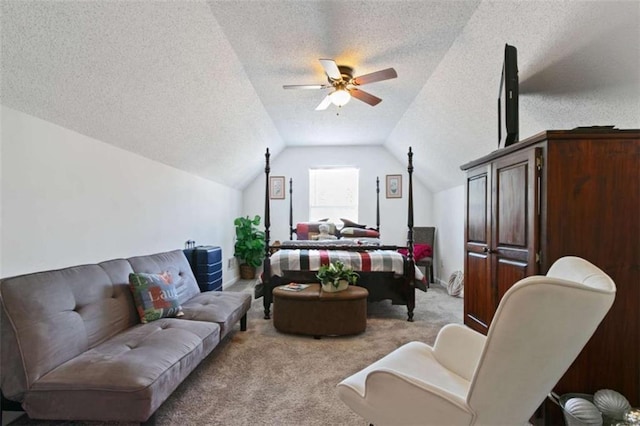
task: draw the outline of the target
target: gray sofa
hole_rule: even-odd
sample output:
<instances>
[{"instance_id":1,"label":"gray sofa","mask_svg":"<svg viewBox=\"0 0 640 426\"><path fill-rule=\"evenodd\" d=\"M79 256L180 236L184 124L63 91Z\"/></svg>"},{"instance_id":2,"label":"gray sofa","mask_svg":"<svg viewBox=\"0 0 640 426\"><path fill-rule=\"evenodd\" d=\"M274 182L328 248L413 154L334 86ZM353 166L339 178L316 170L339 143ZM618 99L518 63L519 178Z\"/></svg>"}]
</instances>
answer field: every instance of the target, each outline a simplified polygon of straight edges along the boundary
<instances>
[{"instance_id":1,"label":"gray sofa","mask_svg":"<svg viewBox=\"0 0 640 426\"><path fill-rule=\"evenodd\" d=\"M241 330L246 330L246 314L251 304L251 295L246 293L222 292L201 293L186 258L180 249L169 252L36 273L3 279L0 283L1 321L1 354L0 375L3 405L12 405L11 401L16 401L31 419L122 421L146 422L175 389L239 322ZM140 322L128 284L130 272L160 273L165 271L180 277L176 285L179 299L185 315L180 318L164 318L144 324Z\"/></svg>"}]
</instances>

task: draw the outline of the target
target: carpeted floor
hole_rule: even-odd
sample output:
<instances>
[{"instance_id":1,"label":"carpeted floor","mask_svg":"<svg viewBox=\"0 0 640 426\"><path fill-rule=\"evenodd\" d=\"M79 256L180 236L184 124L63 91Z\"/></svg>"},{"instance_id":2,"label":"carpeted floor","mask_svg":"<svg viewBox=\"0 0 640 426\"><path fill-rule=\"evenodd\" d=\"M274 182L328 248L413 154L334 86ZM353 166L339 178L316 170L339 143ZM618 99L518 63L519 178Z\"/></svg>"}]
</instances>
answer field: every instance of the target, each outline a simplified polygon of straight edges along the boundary
<instances>
[{"instance_id":1,"label":"carpeted floor","mask_svg":"<svg viewBox=\"0 0 640 426\"><path fill-rule=\"evenodd\" d=\"M462 323L463 300L449 296L444 288L433 284L427 293L417 291L414 323L406 322L406 306L393 306L387 301L369 304L366 333L348 337L326 337L319 340L308 337L281 334L274 329L271 320L263 320L262 299L255 300L248 316L248 331L240 332L238 326L178 388L156 413L157 425L218 425L233 426L262 425L366 425L364 421L339 400L334 386L344 378L358 371L404 343L417 340L432 344L439 329L445 324L453 322ZM72 422L34 422L24 416L11 423L15 425L68 425ZM252 283L241 281L226 290L253 292Z\"/></svg>"}]
</instances>

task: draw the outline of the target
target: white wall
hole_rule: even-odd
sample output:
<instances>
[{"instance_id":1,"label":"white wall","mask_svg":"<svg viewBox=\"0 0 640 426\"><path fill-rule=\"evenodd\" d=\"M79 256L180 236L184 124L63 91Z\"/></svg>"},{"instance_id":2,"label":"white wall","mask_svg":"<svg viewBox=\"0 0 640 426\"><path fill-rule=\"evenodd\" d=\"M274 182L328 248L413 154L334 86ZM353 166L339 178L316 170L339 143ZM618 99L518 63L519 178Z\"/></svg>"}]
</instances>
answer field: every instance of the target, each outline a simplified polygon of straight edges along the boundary
<instances>
[{"instance_id":1,"label":"white wall","mask_svg":"<svg viewBox=\"0 0 640 426\"><path fill-rule=\"evenodd\" d=\"M10 108L2 107L1 232L0 276L5 277L30 272L183 248L185 240L192 239L197 243L222 246L225 263L223 268L225 284L230 284L237 276L235 269L227 270L227 259L233 256L234 227L233 220L241 211L241 192L212 182L104 143Z\"/></svg>"},{"instance_id":2,"label":"white wall","mask_svg":"<svg viewBox=\"0 0 640 426\"><path fill-rule=\"evenodd\" d=\"M464 185L460 185L434 194L434 211L435 225L437 229L435 245L435 279L445 286L452 272L457 270L464 271L464 236L465 192Z\"/></svg>"},{"instance_id":3,"label":"white wall","mask_svg":"<svg viewBox=\"0 0 640 426\"><path fill-rule=\"evenodd\" d=\"M312 167L325 166L352 166L360 168L359 207L358 222L370 226L375 226L376 214L376 198L375 185L376 177L380 177L380 225L383 242L387 244L405 245L407 234L407 205L408 183L407 164L398 162L383 146L349 146L345 147L288 147L271 161L271 176L286 176L286 200L271 200L271 242L289 240L289 179L293 177L293 223L308 221L309 202L308 197L309 188L308 169ZM433 198L431 192L414 177L414 225L419 226L428 226L434 223L432 214ZM264 219L265 178L263 173L255 179L243 192L243 214L252 216L258 214ZM400 199L386 199L385 194L385 178L386 174L403 174L402 188L404 196Z\"/></svg>"}]
</instances>

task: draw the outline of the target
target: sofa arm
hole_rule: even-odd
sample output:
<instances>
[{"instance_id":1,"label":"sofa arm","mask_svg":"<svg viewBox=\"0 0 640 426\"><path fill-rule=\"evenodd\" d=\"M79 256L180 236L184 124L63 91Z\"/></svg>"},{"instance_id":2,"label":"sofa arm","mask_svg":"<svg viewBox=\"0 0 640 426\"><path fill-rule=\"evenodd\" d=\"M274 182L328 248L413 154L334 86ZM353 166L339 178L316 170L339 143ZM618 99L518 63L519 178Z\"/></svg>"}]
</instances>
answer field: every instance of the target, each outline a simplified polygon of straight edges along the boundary
<instances>
[{"instance_id":1,"label":"sofa arm","mask_svg":"<svg viewBox=\"0 0 640 426\"><path fill-rule=\"evenodd\" d=\"M448 324L440 330L436 339L434 346L434 356L438 361L442 365L469 381L471 381L486 340L485 336L460 324Z\"/></svg>"}]
</instances>

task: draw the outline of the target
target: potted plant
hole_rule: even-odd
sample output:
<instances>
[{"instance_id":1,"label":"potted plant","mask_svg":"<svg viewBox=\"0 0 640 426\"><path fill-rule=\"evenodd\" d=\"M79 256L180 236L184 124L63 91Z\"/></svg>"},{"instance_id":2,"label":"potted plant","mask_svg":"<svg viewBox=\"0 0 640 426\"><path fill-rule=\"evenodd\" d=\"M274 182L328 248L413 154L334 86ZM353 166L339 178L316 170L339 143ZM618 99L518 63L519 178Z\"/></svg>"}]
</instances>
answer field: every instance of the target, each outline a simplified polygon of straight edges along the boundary
<instances>
[{"instance_id":1,"label":"potted plant","mask_svg":"<svg viewBox=\"0 0 640 426\"><path fill-rule=\"evenodd\" d=\"M261 264L265 254L265 233L257 228L261 219L257 214L253 219L247 217L237 217L234 221L236 236L236 241L234 247L234 256L240 260L240 278L245 279L251 279L255 278L256 270Z\"/></svg>"},{"instance_id":2,"label":"potted plant","mask_svg":"<svg viewBox=\"0 0 640 426\"><path fill-rule=\"evenodd\" d=\"M323 291L328 292L333 292L346 290L350 284L355 285L359 276L359 275L350 268L345 266L343 262L339 261L335 261L325 265L320 266L316 276L321 282Z\"/></svg>"}]
</instances>

